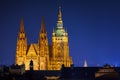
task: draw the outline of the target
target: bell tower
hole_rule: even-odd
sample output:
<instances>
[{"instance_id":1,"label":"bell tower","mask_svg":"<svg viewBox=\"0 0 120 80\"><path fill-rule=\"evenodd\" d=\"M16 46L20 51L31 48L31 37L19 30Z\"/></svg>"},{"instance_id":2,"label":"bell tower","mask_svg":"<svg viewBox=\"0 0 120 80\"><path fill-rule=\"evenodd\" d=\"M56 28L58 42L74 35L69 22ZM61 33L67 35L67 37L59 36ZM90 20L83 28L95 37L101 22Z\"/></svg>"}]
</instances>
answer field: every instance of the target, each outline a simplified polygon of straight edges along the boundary
<instances>
[{"instance_id":1,"label":"bell tower","mask_svg":"<svg viewBox=\"0 0 120 80\"><path fill-rule=\"evenodd\" d=\"M70 56L69 55L69 50L68 39L68 35L67 30L66 32L63 26L62 16L61 7L59 7L58 17L57 26L55 30L54 32L53 30L52 37L52 61L53 59L52 63L53 67L52 68L56 70L60 70L60 69L63 63L66 67L70 67L71 63L72 65L72 60Z\"/></svg>"},{"instance_id":2,"label":"bell tower","mask_svg":"<svg viewBox=\"0 0 120 80\"><path fill-rule=\"evenodd\" d=\"M17 40L16 51L16 58L15 63L19 65L21 65L25 63L26 54L27 46L27 39L26 34L24 29L24 25L23 18L21 18L20 24L20 28L18 34Z\"/></svg>"}]
</instances>

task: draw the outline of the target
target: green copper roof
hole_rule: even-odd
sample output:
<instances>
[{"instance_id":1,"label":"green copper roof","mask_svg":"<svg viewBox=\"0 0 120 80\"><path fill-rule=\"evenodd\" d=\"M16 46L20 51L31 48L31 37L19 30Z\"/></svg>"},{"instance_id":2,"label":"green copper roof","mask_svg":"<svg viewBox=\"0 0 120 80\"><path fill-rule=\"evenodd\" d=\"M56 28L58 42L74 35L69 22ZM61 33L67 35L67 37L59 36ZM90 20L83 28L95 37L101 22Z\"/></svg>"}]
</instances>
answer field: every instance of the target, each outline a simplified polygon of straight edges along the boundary
<instances>
[{"instance_id":1,"label":"green copper roof","mask_svg":"<svg viewBox=\"0 0 120 80\"><path fill-rule=\"evenodd\" d=\"M58 16L57 27L55 31L55 35L58 37L60 37L64 36L66 32L65 31L63 27L62 15L61 8L59 8Z\"/></svg>"},{"instance_id":2,"label":"green copper roof","mask_svg":"<svg viewBox=\"0 0 120 80\"><path fill-rule=\"evenodd\" d=\"M63 36L65 32L66 31L62 28L57 28L55 32L56 36L59 37Z\"/></svg>"}]
</instances>

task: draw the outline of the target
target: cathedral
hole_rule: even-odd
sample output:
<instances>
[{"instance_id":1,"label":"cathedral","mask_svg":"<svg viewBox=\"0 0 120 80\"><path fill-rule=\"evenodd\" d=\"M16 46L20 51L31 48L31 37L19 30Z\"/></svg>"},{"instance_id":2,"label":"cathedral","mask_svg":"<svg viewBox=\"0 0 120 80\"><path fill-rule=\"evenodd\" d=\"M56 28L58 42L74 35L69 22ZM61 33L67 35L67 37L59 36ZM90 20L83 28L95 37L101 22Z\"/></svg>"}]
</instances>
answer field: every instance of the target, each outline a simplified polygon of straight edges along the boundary
<instances>
[{"instance_id":1,"label":"cathedral","mask_svg":"<svg viewBox=\"0 0 120 80\"><path fill-rule=\"evenodd\" d=\"M57 29L53 30L52 35L52 45L49 45L48 42L47 32L45 28L44 18L42 18L41 27L38 39L38 43L35 43L27 44L27 38L26 33L24 29L24 24L23 19L21 19L20 24L20 28L18 34L16 48L15 64L19 65L23 65L24 63L25 67L25 70L30 70L30 63L32 60L33 64L33 70L60 70L62 65L64 64L65 67L70 67L71 64L73 64L72 58L70 57L69 52L68 35L68 34L64 28L63 25L62 15L61 8L59 8L58 14L58 18L56 28Z\"/></svg>"}]
</instances>

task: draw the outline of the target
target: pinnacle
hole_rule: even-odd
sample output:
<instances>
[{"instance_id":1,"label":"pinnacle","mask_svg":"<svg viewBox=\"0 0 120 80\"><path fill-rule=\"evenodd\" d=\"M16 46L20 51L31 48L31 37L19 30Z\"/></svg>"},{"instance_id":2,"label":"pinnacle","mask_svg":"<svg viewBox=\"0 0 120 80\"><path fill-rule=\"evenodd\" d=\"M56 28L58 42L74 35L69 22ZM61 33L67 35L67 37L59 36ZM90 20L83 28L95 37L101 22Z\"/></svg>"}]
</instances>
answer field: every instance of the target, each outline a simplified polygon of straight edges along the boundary
<instances>
[{"instance_id":1,"label":"pinnacle","mask_svg":"<svg viewBox=\"0 0 120 80\"><path fill-rule=\"evenodd\" d=\"M40 34L41 33L46 33L45 26L44 17L42 17L41 28Z\"/></svg>"},{"instance_id":2,"label":"pinnacle","mask_svg":"<svg viewBox=\"0 0 120 80\"><path fill-rule=\"evenodd\" d=\"M24 23L23 18L21 18L20 25L20 32L24 32Z\"/></svg>"}]
</instances>

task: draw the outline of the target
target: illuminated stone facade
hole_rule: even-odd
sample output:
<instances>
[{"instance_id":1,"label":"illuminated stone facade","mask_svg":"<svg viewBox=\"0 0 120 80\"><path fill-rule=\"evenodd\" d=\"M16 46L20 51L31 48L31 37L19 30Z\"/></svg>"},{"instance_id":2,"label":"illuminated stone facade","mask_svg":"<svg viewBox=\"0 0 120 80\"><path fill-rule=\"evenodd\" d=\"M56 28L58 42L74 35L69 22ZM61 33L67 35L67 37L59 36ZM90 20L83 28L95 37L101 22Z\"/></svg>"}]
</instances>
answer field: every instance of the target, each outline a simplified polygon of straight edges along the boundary
<instances>
[{"instance_id":1,"label":"illuminated stone facade","mask_svg":"<svg viewBox=\"0 0 120 80\"><path fill-rule=\"evenodd\" d=\"M63 26L62 15L61 9L59 7L58 17L57 26L55 30L53 30L52 37L52 45L49 45L48 42L47 33L45 29L45 25L43 17L42 19L41 28L39 36L38 43L31 43L29 46L27 43L27 37L25 32L24 27L23 19L21 19L20 26L20 28L17 39L16 54L15 64L16 64L20 65L25 64L25 70L29 70L30 68L30 61L33 61L33 69L36 70L60 70L63 63L65 65L63 66L70 67L71 64L73 64L72 59L69 54L69 49L68 38L68 34L65 30Z\"/></svg>"}]
</instances>

